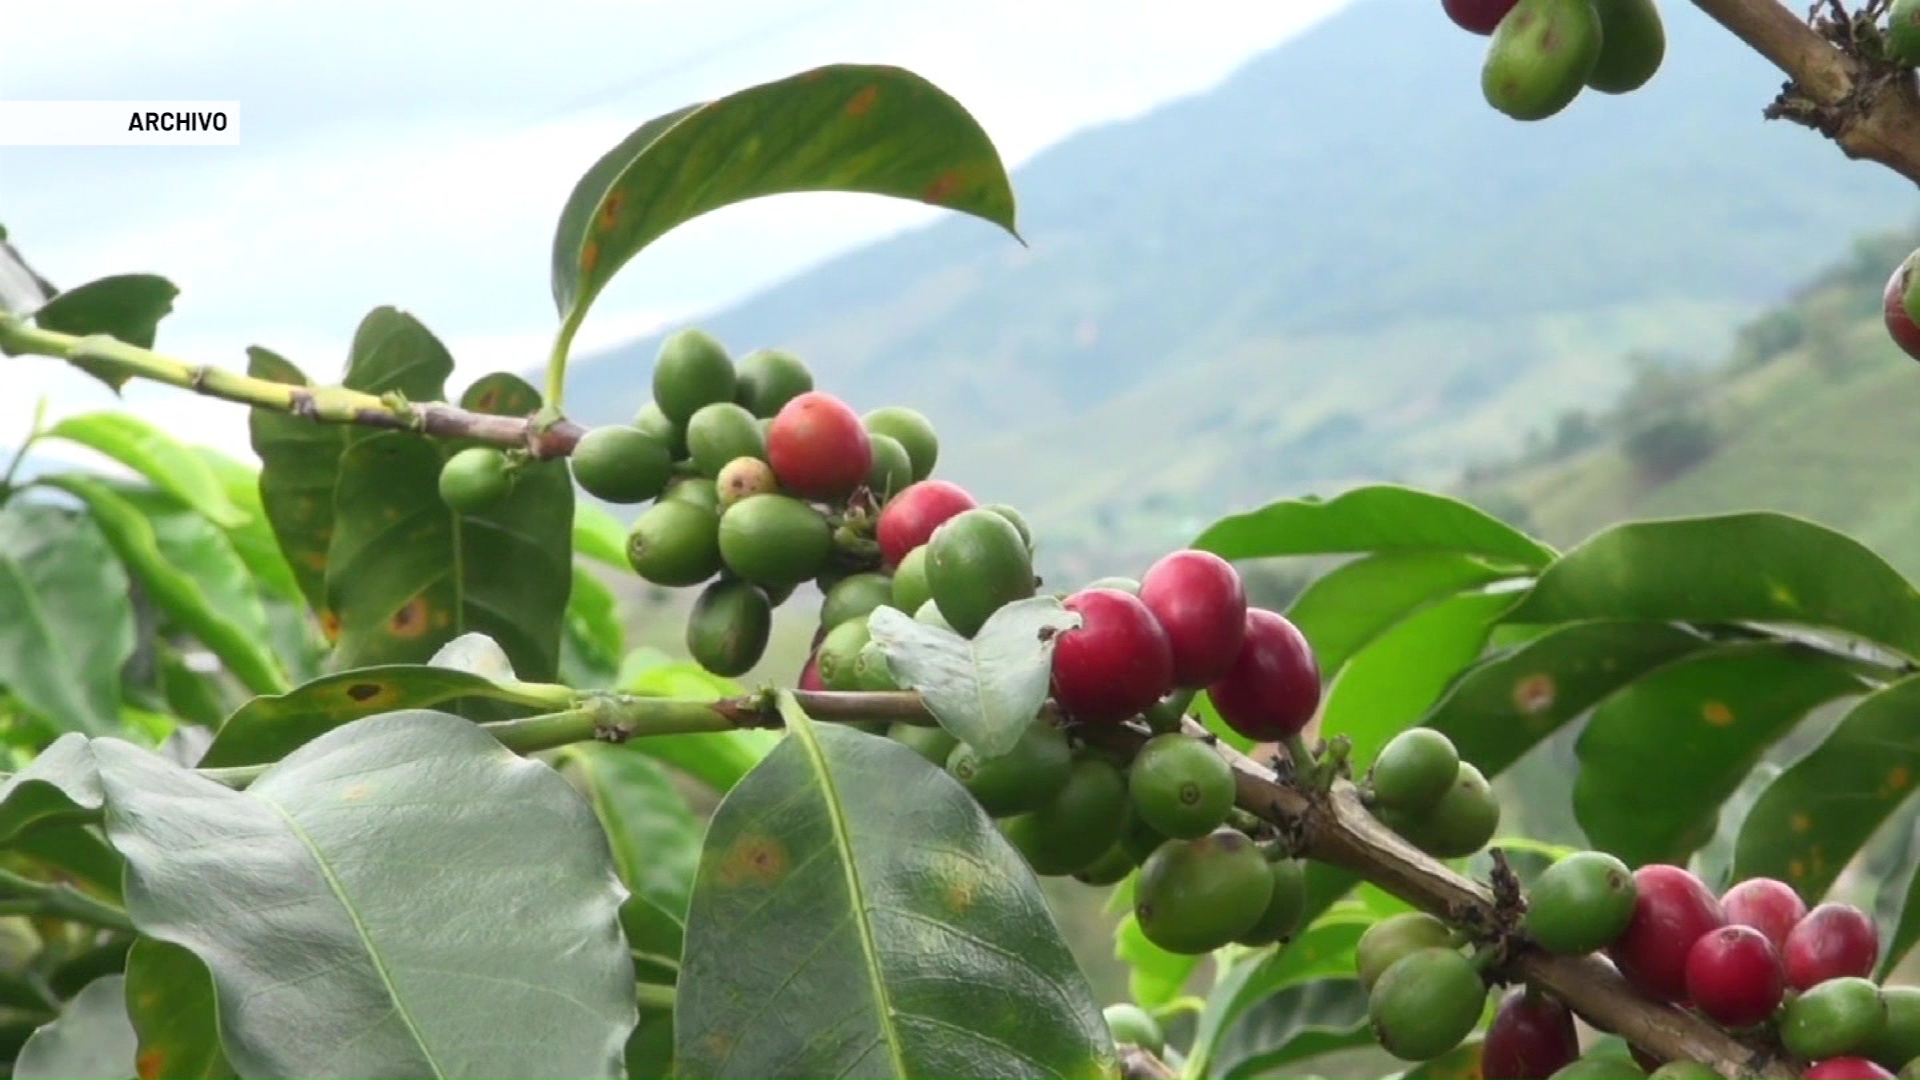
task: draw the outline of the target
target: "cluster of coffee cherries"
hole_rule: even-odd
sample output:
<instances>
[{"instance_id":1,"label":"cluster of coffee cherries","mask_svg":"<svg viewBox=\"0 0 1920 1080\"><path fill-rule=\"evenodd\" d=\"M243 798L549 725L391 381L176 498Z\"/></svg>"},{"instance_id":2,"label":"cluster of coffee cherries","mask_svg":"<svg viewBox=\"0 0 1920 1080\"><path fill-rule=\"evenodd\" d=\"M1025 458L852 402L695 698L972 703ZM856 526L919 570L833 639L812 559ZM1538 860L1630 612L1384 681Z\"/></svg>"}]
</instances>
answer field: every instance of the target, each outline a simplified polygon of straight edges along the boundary
<instances>
[{"instance_id":1,"label":"cluster of coffee cherries","mask_svg":"<svg viewBox=\"0 0 1920 1080\"><path fill-rule=\"evenodd\" d=\"M1809 908L1789 885L1767 877L1742 880L1717 897L1696 875L1676 865L1650 864L1633 871L1609 853L1586 851L1568 855L1543 871L1528 890L1523 929L1531 943L1555 955L1602 954L1631 988L1650 1000L1679 1006L1759 1046L1771 1046L1809 1064L1801 1075L1812 1080L1869 1079L1920 1076L1920 988L1879 985L1871 978L1881 950L1872 922L1860 909L1835 901ZM1465 954L1463 935L1426 913L1405 913L1376 923L1359 943L1360 980L1370 988L1371 1018L1383 1047L1399 1056L1422 1061L1452 1050L1476 1027L1487 992L1481 970L1494 953ZM1534 989L1519 989L1503 1000L1485 1036L1482 1073L1489 1080L1581 1080L1585 1078L1712 1078L1720 1075L1698 1061L1662 1061L1636 1046L1600 1047L1582 1055L1572 1014L1564 1004Z\"/></svg>"},{"instance_id":2,"label":"cluster of coffee cherries","mask_svg":"<svg viewBox=\"0 0 1920 1080\"><path fill-rule=\"evenodd\" d=\"M1381 748L1361 787L1362 798L1377 818L1422 851L1444 860L1472 855L1492 840L1500 821L1500 805L1487 779L1477 767L1463 760L1448 736L1431 728L1417 727L1402 731Z\"/></svg>"},{"instance_id":3,"label":"cluster of coffee cherries","mask_svg":"<svg viewBox=\"0 0 1920 1080\"><path fill-rule=\"evenodd\" d=\"M1516 120L1538 121L1562 112L1587 89L1618 96L1639 89L1652 79L1663 63L1667 40L1656 0L1442 0L1443 11L1456 25L1472 33L1492 36L1482 69L1482 89L1487 103Z\"/></svg>"}]
</instances>

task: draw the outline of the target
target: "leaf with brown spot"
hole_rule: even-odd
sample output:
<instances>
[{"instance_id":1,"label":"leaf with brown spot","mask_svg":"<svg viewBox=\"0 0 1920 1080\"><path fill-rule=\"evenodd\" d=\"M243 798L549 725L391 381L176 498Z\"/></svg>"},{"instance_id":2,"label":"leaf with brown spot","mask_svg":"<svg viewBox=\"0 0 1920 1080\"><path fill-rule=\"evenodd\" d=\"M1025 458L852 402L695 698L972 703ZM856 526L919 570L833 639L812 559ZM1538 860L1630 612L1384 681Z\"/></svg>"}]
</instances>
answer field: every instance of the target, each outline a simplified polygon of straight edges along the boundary
<instances>
[{"instance_id":1,"label":"leaf with brown spot","mask_svg":"<svg viewBox=\"0 0 1920 1080\"><path fill-rule=\"evenodd\" d=\"M1767 641L1722 646L1686 657L1643 676L1599 705L1575 746L1580 762L1572 795L1575 814L1590 844L1636 865L1654 862L1682 862L1712 838L1719 809L1769 749L1816 707L1867 690L1858 665L1818 650L1789 642Z\"/></svg>"},{"instance_id":2,"label":"leaf with brown spot","mask_svg":"<svg viewBox=\"0 0 1920 1080\"><path fill-rule=\"evenodd\" d=\"M552 255L552 290L563 324L561 340L570 341L593 301L624 265L649 244L687 221L729 205L776 194L831 191L872 194L932 203L997 224L1016 236L1014 194L1004 166L988 135L960 103L922 77L893 66L844 64L819 68L665 114L642 125L588 170L571 194L558 221Z\"/></svg>"},{"instance_id":3,"label":"leaf with brown spot","mask_svg":"<svg viewBox=\"0 0 1920 1080\"><path fill-rule=\"evenodd\" d=\"M126 960L126 1005L138 1039L137 1071L142 1080L231 1080L236 1075L227 1062L220 1043L217 1006L211 974L195 954L177 944L144 937L136 940Z\"/></svg>"},{"instance_id":4,"label":"leaf with brown spot","mask_svg":"<svg viewBox=\"0 0 1920 1080\"><path fill-rule=\"evenodd\" d=\"M1115 1077L1118 1059L1098 1005L1066 946L1031 870L955 780L900 743L835 725L812 723L785 693L781 697L789 735L726 796L710 823L690 906L675 1012L677 1076L688 1079L749 1076L978 1077L1018 1076ZM963 911L947 903L958 883L972 899Z\"/></svg>"},{"instance_id":5,"label":"leaf with brown spot","mask_svg":"<svg viewBox=\"0 0 1920 1080\"><path fill-rule=\"evenodd\" d=\"M1735 879L1768 875L1787 881L1810 901L1823 897L1840 873L1883 824L1915 796L1911 778L1920 771L1920 723L1920 674L1899 680L1859 700L1817 747L1784 770L1763 792L1741 826L1734 866ZM1798 812L1811 821L1811 829L1796 833L1789 821ZM1898 768L1909 781L1899 788L1889 782Z\"/></svg>"}]
</instances>

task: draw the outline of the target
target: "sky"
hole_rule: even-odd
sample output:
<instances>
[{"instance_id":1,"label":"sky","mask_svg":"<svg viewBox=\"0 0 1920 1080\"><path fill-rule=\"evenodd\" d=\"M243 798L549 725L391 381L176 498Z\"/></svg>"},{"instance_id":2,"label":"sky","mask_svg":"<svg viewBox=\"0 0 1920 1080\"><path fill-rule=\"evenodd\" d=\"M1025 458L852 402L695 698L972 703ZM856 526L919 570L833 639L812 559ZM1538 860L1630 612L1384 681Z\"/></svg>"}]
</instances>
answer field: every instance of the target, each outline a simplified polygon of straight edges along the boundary
<instances>
[{"instance_id":1,"label":"sky","mask_svg":"<svg viewBox=\"0 0 1920 1080\"><path fill-rule=\"evenodd\" d=\"M161 331L159 351L195 362L243 368L246 345L268 345L325 382L338 379L355 324L382 303L411 311L448 344L459 365L453 389L485 371L538 367L557 323L547 279L553 223L579 173L636 126L658 113L829 62L899 63L934 81L970 108L1014 168L1066 136L1204 90L1349 0L975 0L952 6L889 0L720 0L703 6L645 0L555 0L493 7L484 21L456 0L337 0L325 5L282 5L253 0L68 0L9 9L7 39L38 46L11 50L0 70L0 100L227 100L241 103L239 147L0 148L0 220L33 267L59 286L126 271L163 273L183 290ZM877 196L787 195L727 208L680 228L631 262L597 303L575 347L576 356L714 310L845 250L926 221L939 211ZM165 387L131 386L124 400L53 360L0 357L0 447L18 442L41 395L51 416L125 406L181 436L248 458L243 410Z\"/></svg>"}]
</instances>

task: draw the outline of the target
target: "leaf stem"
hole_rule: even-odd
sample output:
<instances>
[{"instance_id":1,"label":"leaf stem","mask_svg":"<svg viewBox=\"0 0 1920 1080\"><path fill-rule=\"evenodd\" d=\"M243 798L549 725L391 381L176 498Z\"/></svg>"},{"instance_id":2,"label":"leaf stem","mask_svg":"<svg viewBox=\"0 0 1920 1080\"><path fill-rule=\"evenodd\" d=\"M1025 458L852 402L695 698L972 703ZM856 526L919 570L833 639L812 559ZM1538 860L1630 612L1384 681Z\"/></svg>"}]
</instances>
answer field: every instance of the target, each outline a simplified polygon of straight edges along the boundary
<instances>
[{"instance_id":1,"label":"leaf stem","mask_svg":"<svg viewBox=\"0 0 1920 1080\"><path fill-rule=\"evenodd\" d=\"M677 996L675 986L641 982L636 985L636 1000L639 1007L643 1009L670 1010L674 1008Z\"/></svg>"},{"instance_id":2,"label":"leaf stem","mask_svg":"<svg viewBox=\"0 0 1920 1080\"><path fill-rule=\"evenodd\" d=\"M543 409L558 416L563 406L566 373L571 347L580 326L582 311L577 305L563 322L558 331L549 355L545 376L545 388L543 396Z\"/></svg>"},{"instance_id":3,"label":"leaf stem","mask_svg":"<svg viewBox=\"0 0 1920 1080\"><path fill-rule=\"evenodd\" d=\"M14 911L85 923L107 929L133 931L135 927L125 911L116 906L83 893L68 885L42 882L5 870L0 870L0 903L29 906L27 911Z\"/></svg>"},{"instance_id":4,"label":"leaf stem","mask_svg":"<svg viewBox=\"0 0 1920 1080\"><path fill-rule=\"evenodd\" d=\"M538 460L568 455L586 429L564 418L536 424L529 418L478 413L445 403L403 403L341 387L306 387L260 379L209 365L195 365L104 335L73 335L39 328L20 318L0 315L0 352L44 356L162 384L259 409L304 417L317 422L409 431L433 437L469 439L508 449L521 449Z\"/></svg>"},{"instance_id":5,"label":"leaf stem","mask_svg":"<svg viewBox=\"0 0 1920 1080\"><path fill-rule=\"evenodd\" d=\"M4 502L14 489L16 478L32 446L43 436L47 399L43 394L37 401L28 430L7 466L4 475L0 475L0 502Z\"/></svg>"}]
</instances>

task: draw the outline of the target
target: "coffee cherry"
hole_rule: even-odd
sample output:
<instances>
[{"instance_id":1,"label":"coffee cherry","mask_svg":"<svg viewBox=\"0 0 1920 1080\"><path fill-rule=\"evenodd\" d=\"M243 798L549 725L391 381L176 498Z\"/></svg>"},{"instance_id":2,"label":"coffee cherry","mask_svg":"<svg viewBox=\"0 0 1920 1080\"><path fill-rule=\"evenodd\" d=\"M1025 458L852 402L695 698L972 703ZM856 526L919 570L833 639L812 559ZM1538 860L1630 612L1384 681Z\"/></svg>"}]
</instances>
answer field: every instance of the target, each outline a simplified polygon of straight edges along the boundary
<instances>
[{"instance_id":1,"label":"coffee cherry","mask_svg":"<svg viewBox=\"0 0 1920 1080\"><path fill-rule=\"evenodd\" d=\"M1297 859L1270 860L1269 866L1273 877L1273 892L1263 913L1253 927L1234 938L1236 944L1257 947L1272 944L1289 938L1298 928L1308 901L1304 863Z\"/></svg>"},{"instance_id":2,"label":"coffee cherry","mask_svg":"<svg viewBox=\"0 0 1920 1080\"><path fill-rule=\"evenodd\" d=\"M927 417L913 409L899 406L887 406L870 411L862 419L863 426L872 434L889 436L899 442L909 457L914 481L924 480L931 474L938 458L938 441L934 430Z\"/></svg>"},{"instance_id":3,"label":"coffee cherry","mask_svg":"<svg viewBox=\"0 0 1920 1080\"><path fill-rule=\"evenodd\" d=\"M1135 813L1155 830L1171 838L1188 839L1203 836L1221 825L1235 802L1235 779L1231 766L1204 742L1178 734L1155 736L1142 747L1128 770L1128 786Z\"/></svg>"},{"instance_id":4,"label":"coffee cherry","mask_svg":"<svg viewBox=\"0 0 1920 1080\"><path fill-rule=\"evenodd\" d=\"M692 463L701 474L716 477L730 463L740 458L765 459L765 441L754 416L743 406L727 400L703 406L687 421L687 440Z\"/></svg>"},{"instance_id":5,"label":"coffee cherry","mask_svg":"<svg viewBox=\"0 0 1920 1080\"><path fill-rule=\"evenodd\" d=\"M1124 825L1119 845L1135 865L1144 864L1153 853L1170 839L1147 824L1134 813L1130 812Z\"/></svg>"},{"instance_id":6,"label":"coffee cherry","mask_svg":"<svg viewBox=\"0 0 1920 1080\"><path fill-rule=\"evenodd\" d=\"M947 760L947 769L991 817L1007 817L1036 810L1048 803L1066 784L1072 772L1073 757L1064 732L1052 724L1042 720L1032 722L1012 751L994 757L982 759L970 744L958 743Z\"/></svg>"},{"instance_id":7,"label":"coffee cherry","mask_svg":"<svg viewBox=\"0 0 1920 1080\"><path fill-rule=\"evenodd\" d=\"M924 545L914 548L900 563L893 574L891 606L911 615L917 613L921 607L932 600L931 588L928 582L926 568L927 549Z\"/></svg>"},{"instance_id":8,"label":"coffee cherry","mask_svg":"<svg viewBox=\"0 0 1920 1080\"><path fill-rule=\"evenodd\" d=\"M478 513L501 501L510 491L513 481L509 459L502 451L489 447L470 447L450 456L443 465L437 481L439 495L447 507L461 514Z\"/></svg>"},{"instance_id":9,"label":"coffee cherry","mask_svg":"<svg viewBox=\"0 0 1920 1080\"><path fill-rule=\"evenodd\" d=\"M610 503L629 504L644 502L661 494L671 475L671 464L667 448L638 428L622 425L608 425L587 431L576 443L570 462L574 480L587 493Z\"/></svg>"},{"instance_id":10,"label":"coffee cherry","mask_svg":"<svg viewBox=\"0 0 1920 1080\"><path fill-rule=\"evenodd\" d=\"M1751 927L1732 925L1718 928L1701 936L1689 950L1685 965L1686 992L1696 1008L1711 1019L1729 1028L1743 1028L1762 1023L1779 1007L1786 988L1784 968L1778 952L1765 935Z\"/></svg>"},{"instance_id":11,"label":"coffee cherry","mask_svg":"<svg viewBox=\"0 0 1920 1080\"><path fill-rule=\"evenodd\" d=\"M777 482L770 466L760 459L752 457L739 457L719 469L715 481L718 508L724 509L753 496L778 493Z\"/></svg>"},{"instance_id":12,"label":"coffee cherry","mask_svg":"<svg viewBox=\"0 0 1920 1080\"><path fill-rule=\"evenodd\" d=\"M1895 1074L1871 1061L1855 1057L1836 1057L1814 1064L1801 1074L1803 1080L1894 1080Z\"/></svg>"},{"instance_id":13,"label":"coffee cherry","mask_svg":"<svg viewBox=\"0 0 1920 1080\"><path fill-rule=\"evenodd\" d=\"M1215 554L1197 550L1181 550L1165 556L1152 565L1140 581L1139 597L1164 629L1172 649L1175 686L1200 689L1222 676L1232 664L1246 633L1247 600L1242 582L1233 566Z\"/></svg>"},{"instance_id":14,"label":"coffee cherry","mask_svg":"<svg viewBox=\"0 0 1920 1080\"><path fill-rule=\"evenodd\" d=\"M1861 1048L1862 1055L1888 1068L1898 1068L1920 1057L1920 986L1882 986L1881 995L1887 1009L1887 1020L1881 1032Z\"/></svg>"},{"instance_id":15,"label":"coffee cherry","mask_svg":"<svg viewBox=\"0 0 1920 1080\"><path fill-rule=\"evenodd\" d=\"M1541 948L1559 955L1581 955L1609 946L1623 933L1634 915L1638 890L1632 872L1617 858L1604 852L1586 851L1571 853L1545 869L1528 890L1528 908L1523 926Z\"/></svg>"},{"instance_id":16,"label":"coffee cherry","mask_svg":"<svg viewBox=\"0 0 1920 1080\"><path fill-rule=\"evenodd\" d=\"M928 480L910 485L893 497L882 510L876 522L875 533L885 566L898 567L909 553L927 543L936 529L948 520L977 506L974 498L960 486L944 480Z\"/></svg>"},{"instance_id":17,"label":"coffee cherry","mask_svg":"<svg viewBox=\"0 0 1920 1080\"><path fill-rule=\"evenodd\" d=\"M808 499L827 501L842 499L864 484L872 468L872 451L868 433L855 412L840 399L818 391L809 391L792 398L775 416L767 434L768 459L782 487Z\"/></svg>"},{"instance_id":18,"label":"coffee cherry","mask_svg":"<svg viewBox=\"0 0 1920 1080\"><path fill-rule=\"evenodd\" d=\"M970 638L977 634L995 612L1009 603L1034 596L1036 584L1030 553L1014 526L1005 518L990 511L977 508L960 513L940 525L926 544L926 582L942 615L961 636Z\"/></svg>"},{"instance_id":19,"label":"coffee cherry","mask_svg":"<svg viewBox=\"0 0 1920 1080\"><path fill-rule=\"evenodd\" d=\"M710 334L696 328L686 328L669 335L662 343L656 361L652 383L653 397L661 412L676 424L683 426L704 405L733 400L737 386L737 374L724 346Z\"/></svg>"},{"instance_id":20,"label":"coffee cherry","mask_svg":"<svg viewBox=\"0 0 1920 1080\"><path fill-rule=\"evenodd\" d=\"M815 692L825 691L826 687L820 675L818 664L819 657L817 651L809 654L797 681L797 689L802 691Z\"/></svg>"},{"instance_id":21,"label":"coffee cherry","mask_svg":"<svg viewBox=\"0 0 1920 1080\"><path fill-rule=\"evenodd\" d=\"M1160 1026L1151 1015L1139 1007L1130 1003L1119 1003L1105 1007L1103 1016L1116 1043L1134 1045L1156 1055L1164 1054L1165 1039Z\"/></svg>"},{"instance_id":22,"label":"coffee cherry","mask_svg":"<svg viewBox=\"0 0 1920 1080\"><path fill-rule=\"evenodd\" d=\"M1879 944L1876 931L1870 919L1859 909L1845 903L1827 902L1814 907L1788 934L1783 952L1789 985L1798 990L1806 990L1814 985L1845 976L1867 977L1871 974L1879 957Z\"/></svg>"},{"instance_id":23,"label":"coffee cherry","mask_svg":"<svg viewBox=\"0 0 1920 1080\"><path fill-rule=\"evenodd\" d=\"M661 500L643 512L630 527L626 548L629 564L643 580L665 587L685 587L703 583L719 571L722 563L718 540L719 518L714 510L693 501L669 498Z\"/></svg>"},{"instance_id":24,"label":"coffee cherry","mask_svg":"<svg viewBox=\"0 0 1920 1080\"><path fill-rule=\"evenodd\" d=\"M913 483L911 462L905 450L897 440L889 436L869 433L869 439L872 451L872 464L865 484L875 499L884 503Z\"/></svg>"},{"instance_id":25,"label":"coffee cherry","mask_svg":"<svg viewBox=\"0 0 1920 1080\"><path fill-rule=\"evenodd\" d=\"M1100 757L1084 756L1073 762L1066 784L1037 810L1001 822L1001 831L1025 857L1034 871L1043 876L1066 876L1091 864L1117 842L1125 817L1127 793L1124 779L1114 765Z\"/></svg>"},{"instance_id":26,"label":"coffee cherry","mask_svg":"<svg viewBox=\"0 0 1920 1080\"><path fill-rule=\"evenodd\" d=\"M1247 836L1228 827L1198 839L1169 841L1154 852L1142 866L1136 881L1134 916L1144 936L1160 948L1180 955L1202 955L1227 945L1256 925L1271 899L1274 877L1266 859Z\"/></svg>"},{"instance_id":27,"label":"coffee cherry","mask_svg":"<svg viewBox=\"0 0 1920 1080\"><path fill-rule=\"evenodd\" d=\"M726 508L719 520L717 535L718 549L727 568L741 578L774 590L810 580L827 566L833 552L833 533L828 521L816 508L787 495L762 494L749 497Z\"/></svg>"},{"instance_id":28,"label":"coffee cherry","mask_svg":"<svg viewBox=\"0 0 1920 1080\"><path fill-rule=\"evenodd\" d=\"M1253 607L1247 612L1245 637L1231 667L1206 689L1210 699L1224 722L1237 733L1256 742L1279 742L1298 734L1311 721L1321 702L1320 671L1311 647L1298 628L1279 613Z\"/></svg>"},{"instance_id":29,"label":"coffee cherry","mask_svg":"<svg viewBox=\"0 0 1920 1080\"><path fill-rule=\"evenodd\" d=\"M1388 810L1414 814L1427 812L1440 802L1455 782L1461 764L1457 749L1447 736L1431 728L1417 727L1402 731L1384 746L1369 770L1368 781L1377 805Z\"/></svg>"},{"instance_id":30,"label":"coffee cherry","mask_svg":"<svg viewBox=\"0 0 1920 1080\"><path fill-rule=\"evenodd\" d=\"M1789 933L1807 914L1806 904L1790 886L1772 878L1753 878L1734 884L1722 897L1722 906L1730 923L1754 928L1767 937L1777 950L1784 950Z\"/></svg>"},{"instance_id":31,"label":"coffee cherry","mask_svg":"<svg viewBox=\"0 0 1920 1080\"><path fill-rule=\"evenodd\" d=\"M1008 519L1031 552L1034 547L1034 538L1030 524L1016 508L1004 503L991 503L981 507Z\"/></svg>"},{"instance_id":32,"label":"coffee cherry","mask_svg":"<svg viewBox=\"0 0 1920 1080\"><path fill-rule=\"evenodd\" d=\"M1473 1029L1483 1011L1488 988L1471 962L1459 952L1449 948L1425 948L1406 955L1389 967L1374 985L1369 995L1369 1017L1375 1034L1382 1047L1395 1056L1408 1061L1427 1061L1455 1049Z\"/></svg>"},{"instance_id":33,"label":"coffee cherry","mask_svg":"<svg viewBox=\"0 0 1920 1080\"><path fill-rule=\"evenodd\" d=\"M1382 974L1398 960L1420 949L1450 947L1452 932L1446 924L1434 916L1424 912L1402 912L1376 922L1365 931L1356 946L1355 958L1357 976L1363 987L1371 990Z\"/></svg>"},{"instance_id":34,"label":"coffee cherry","mask_svg":"<svg viewBox=\"0 0 1920 1080\"><path fill-rule=\"evenodd\" d=\"M1920 361L1920 328L1906 302L1907 293L1914 284L1914 269L1920 262L1920 250L1908 256L1892 273L1883 291L1883 320L1890 337L1910 357Z\"/></svg>"},{"instance_id":35,"label":"coffee cherry","mask_svg":"<svg viewBox=\"0 0 1920 1080\"><path fill-rule=\"evenodd\" d=\"M889 728L888 737L907 746L937 766L944 766L958 744L958 740L944 729L936 726L907 724L895 721Z\"/></svg>"},{"instance_id":36,"label":"coffee cherry","mask_svg":"<svg viewBox=\"0 0 1920 1080\"><path fill-rule=\"evenodd\" d=\"M1131 874L1137 864L1120 845L1116 843L1090 864L1076 871L1071 875L1080 883L1094 887L1104 887L1116 884Z\"/></svg>"},{"instance_id":37,"label":"coffee cherry","mask_svg":"<svg viewBox=\"0 0 1920 1080\"><path fill-rule=\"evenodd\" d=\"M1483 1043L1481 1073L1484 1080L1527 1080L1547 1076L1574 1061L1580 1054L1572 1012L1559 1000L1522 988L1511 993L1503 1000L1487 1030Z\"/></svg>"},{"instance_id":38,"label":"coffee cherry","mask_svg":"<svg viewBox=\"0 0 1920 1080\"><path fill-rule=\"evenodd\" d=\"M1423 814L1398 814L1382 810L1380 819L1422 851L1441 859L1461 858L1475 853L1491 839L1497 830L1500 818L1500 806L1487 780L1477 767L1463 761L1456 772L1454 783L1436 805Z\"/></svg>"},{"instance_id":39,"label":"coffee cherry","mask_svg":"<svg viewBox=\"0 0 1920 1080\"><path fill-rule=\"evenodd\" d=\"M685 641L690 657L708 672L728 678L741 676L758 664L765 653L771 630L772 606L766 594L758 587L746 582L723 579L708 585L697 599L688 619Z\"/></svg>"},{"instance_id":40,"label":"coffee cherry","mask_svg":"<svg viewBox=\"0 0 1920 1080\"><path fill-rule=\"evenodd\" d=\"M1052 663L1052 693L1058 705L1076 720L1091 723L1118 723L1154 705L1171 690L1173 661L1165 632L1141 600L1116 590L1088 589L1070 596L1063 605L1080 616L1083 625L1060 633L1054 640Z\"/></svg>"},{"instance_id":41,"label":"coffee cherry","mask_svg":"<svg viewBox=\"0 0 1920 1080\"><path fill-rule=\"evenodd\" d=\"M1678 1003L1686 998L1686 964L1690 949L1702 935L1727 924L1718 900L1695 875L1677 866L1652 864L1638 868L1634 874L1637 893L1633 915L1621 936L1607 949L1626 981L1651 998Z\"/></svg>"},{"instance_id":42,"label":"coffee cherry","mask_svg":"<svg viewBox=\"0 0 1920 1080\"><path fill-rule=\"evenodd\" d=\"M842 621L831 628L816 650L816 665L820 679L828 690L845 692L859 690L855 667L860 652L870 643L870 635L865 617Z\"/></svg>"},{"instance_id":43,"label":"coffee cherry","mask_svg":"<svg viewBox=\"0 0 1920 1080\"><path fill-rule=\"evenodd\" d=\"M1865 977L1843 976L1819 983L1788 1002L1779 1017L1779 1032L1782 1044L1792 1055L1818 1061L1852 1054L1865 1046L1883 1030L1887 1016L1887 1009L1876 985Z\"/></svg>"},{"instance_id":44,"label":"coffee cherry","mask_svg":"<svg viewBox=\"0 0 1920 1080\"><path fill-rule=\"evenodd\" d=\"M1484 36L1492 34L1506 14L1516 6L1518 0L1443 0L1443 9L1448 17L1458 26L1468 32Z\"/></svg>"},{"instance_id":45,"label":"coffee cherry","mask_svg":"<svg viewBox=\"0 0 1920 1080\"><path fill-rule=\"evenodd\" d=\"M772 418L790 399L813 389L813 376L804 363L792 354L779 350L759 349L742 356L737 365L735 400L758 418Z\"/></svg>"}]
</instances>

